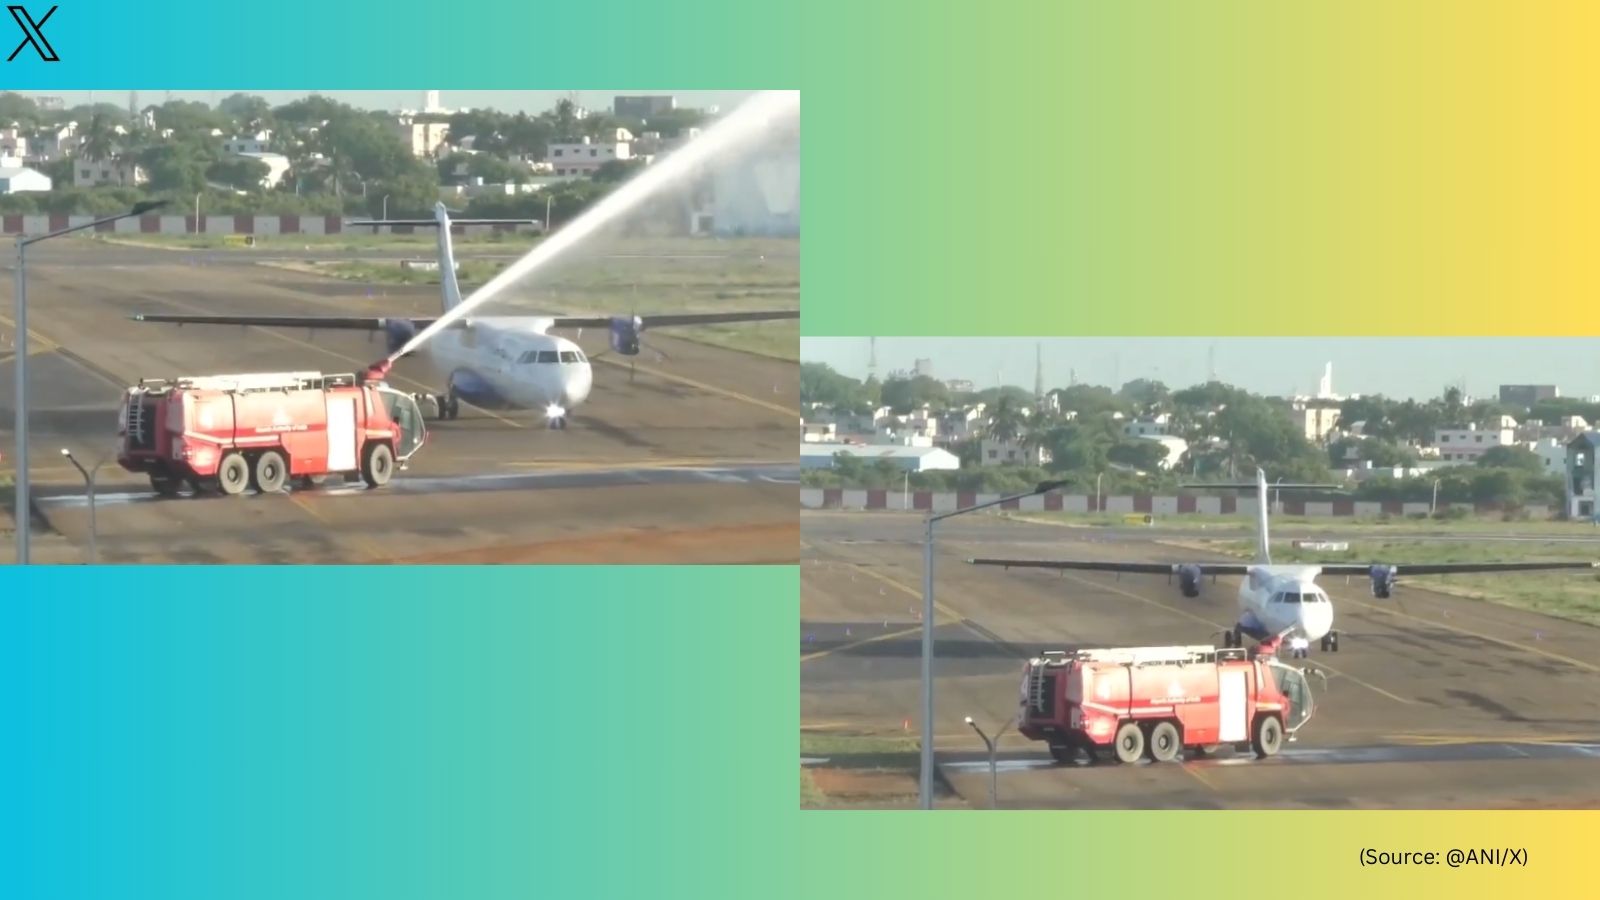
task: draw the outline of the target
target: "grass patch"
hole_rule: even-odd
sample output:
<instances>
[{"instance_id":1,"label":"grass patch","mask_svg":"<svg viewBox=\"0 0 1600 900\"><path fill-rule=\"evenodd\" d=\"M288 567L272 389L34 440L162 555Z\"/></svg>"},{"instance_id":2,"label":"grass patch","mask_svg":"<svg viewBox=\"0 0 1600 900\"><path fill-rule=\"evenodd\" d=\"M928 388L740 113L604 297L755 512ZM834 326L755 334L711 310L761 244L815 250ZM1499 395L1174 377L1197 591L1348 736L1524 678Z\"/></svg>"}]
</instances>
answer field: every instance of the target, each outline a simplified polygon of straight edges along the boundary
<instances>
[{"instance_id":1,"label":"grass patch","mask_svg":"<svg viewBox=\"0 0 1600 900\"><path fill-rule=\"evenodd\" d=\"M1593 572L1566 571L1407 577L1402 566L1400 592L1410 585L1600 626L1600 577ZM1436 563L1588 561L1582 549L1527 542L1490 542L1435 544L1376 540L1353 543L1350 550L1339 552L1299 550L1287 544L1273 546L1273 562L1297 563L1420 564ZM1213 542L1217 551L1247 557L1253 550L1253 543L1239 541Z\"/></svg>"},{"instance_id":2,"label":"grass patch","mask_svg":"<svg viewBox=\"0 0 1600 900\"><path fill-rule=\"evenodd\" d=\"M801 768L800 772L801 804L803 808L816 808L826 805L827 795L818 788L811 772L807 769Z\"/></svg>"},{"instance_id":3,"label":"grass patch","mask_svg":"<svg viewBox=\"0 0 1600 900\"><path fill-rule=\"evenodd\" d=\"M327 252L365 250L401 250L436 251L437 245L431 229L407 235L377 235L355 234L319 235L310 234L258 235L253 249L228 240L228 236L215 234L131 234L93 235L85 239L106 242L132 244L172 250L303 250L307 248ZM503 247L509 250L529 250L540 240L537 235L521 233L492 233L455 236L454 244L459 247Z\"/></svg>"},{"instance_id":4,"label":"grass patch","mask_svg":"<svg viewBox=\"0 0 1600 900\"><path fill-rule=\"evenodd\" d=\"M803 806L837 808L861 807L876 808L906 806L916 798L920 761L920 744L918 738L897 733L883 734L815 733L802 731L801 736L802 756L822 759L827 761L801 769L801 797Z\"/></svg>"},{"instance_id":5,"label":"grass patch","mask_svg":"<svg viewBox=\"0 0 1600 900\"><path fill-rule=\"evenodd\" d=\"M1405 534L1426 532L1484 534L1512 532L1531 535L1593 534L1596 527L1588 520L1533 519L1508 521L1499 515L1446 520L1442 519L1398 517L1315 517L1274 515L1271 520L1272 529L1311 529L1330 534L1348 532ZM1218 515L1184 513L1154 517L1155 528L1193 526L1255 528L1254 514ZM1020 520L1089 526L1123 526L1123 513L1010 512L1006 515Z\"/></svg>"}]
</instances>

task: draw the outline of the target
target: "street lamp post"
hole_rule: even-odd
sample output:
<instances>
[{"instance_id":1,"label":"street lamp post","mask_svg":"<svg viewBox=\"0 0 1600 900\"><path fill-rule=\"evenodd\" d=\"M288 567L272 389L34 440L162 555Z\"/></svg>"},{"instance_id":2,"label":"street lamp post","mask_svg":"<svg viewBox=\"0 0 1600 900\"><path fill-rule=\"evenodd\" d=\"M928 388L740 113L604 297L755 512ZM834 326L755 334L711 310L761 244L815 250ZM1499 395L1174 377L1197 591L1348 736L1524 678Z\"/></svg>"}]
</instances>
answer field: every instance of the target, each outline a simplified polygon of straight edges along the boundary
<instances>
[{"instance_id":1,"label":"street lamp post","mask_svg":"<svg viewBox=\"0 0 1600 900\"><path fill-rule=\"evenodd\" d=\"M84 479L87 491L89 518L89 562L94 565L97 561L97 536L95 496L97 472L105 461L105 456L96 461L92 468L87 469L76 459L68 448L61 448L61 455L78 470Z\"/></svg>"},{"instance_id":2,"label":"street lamp post","mask_svg":"<svg viewBox=\"0 0 1600 900\"><path fill-rule=\"evenodd\" d=\"M382 219L387 220L387 202L390 195L386 194L383 198L382 203Z\"/></svg>"},{"instance_id":3,"label":"street lamp post","mask_svg":"<svg viewBox=\"0 0 1600 900\"><path fill-rule=\"evenodd\" d=\"M921 765L919 783L919 800L921 809L933 809L934 729L934 680L933 675L935 608L933 584L934 524L944 519L1002 505L1027 497L1044 494L1066 485L1065 481L1040 482L1032 491L1000 498L969 507L929 516L925 521L921 680L922 686Z\"/></svg>"},{"instance_id":4,"label":"street lamp post","mask_svg":"<svg viewBox=\"0 0 1600 900\"><path fill-rule=\"evenodd\" d=\"M548 186L545 188L547 201L546 206L546 216L543 225L543 233L548 234L550 230L550 220L552 203L553 197Z\"/></svg>"},{"instance_id":5,"label":"street lamp post","mask_svg":"<svg viewBox=\"0 0 1600 900\"><path fill-rule=\"evenodd\" d=\"M998 809L997 790L997 752L998 744L1001 738L1016 720L1008 720L999 730L992 739L978 726L972 717L968 716L965 721L979 736L984 742L988 750L989 756L989 765L991 778L990 789L991 809Z\"/></svg>"},{"instance_id":6,"label":"street lamp post","mask_svg":"<svg viewBox=\"0 0 1600 900\"><path fill-rule=\"evenodd\" d=\"M138 215L166 206L169 201L149 201L136 204L129 212L100 219L35 237L19 235L16 242L17 256L14 292L14 320L17 326L14 343L15 417L14 432L16 463L15 507L16 511L16 563L21 565L30 563L31 502L28 469L28 339L25 262L25 249L31 244Z\"/></svg>"},{"instance_id":7,"label":"street lamp post","mask_svg":"<svg viewBox=\"0 0 1600 900\"><path fill-rule=\"evenodd\" d=\"M1103 473L1098 473L1096 480L1096 497L1095 512L1098 513L1102 511L1102 493L1101 489Z\"/></svg>"},{"instance_id":8,"label":"street lamp post","mask_svg":"<svg viewBox=\"0 0 1600 900\"><path fill-rule=\"evenodd\" d=\"M1430 505L1430 516L1437 515L1437 505L1439 485L1440 483L1438 479L1434 479L1433 486L1432 499Z\"/></svg>"}]
</instances>

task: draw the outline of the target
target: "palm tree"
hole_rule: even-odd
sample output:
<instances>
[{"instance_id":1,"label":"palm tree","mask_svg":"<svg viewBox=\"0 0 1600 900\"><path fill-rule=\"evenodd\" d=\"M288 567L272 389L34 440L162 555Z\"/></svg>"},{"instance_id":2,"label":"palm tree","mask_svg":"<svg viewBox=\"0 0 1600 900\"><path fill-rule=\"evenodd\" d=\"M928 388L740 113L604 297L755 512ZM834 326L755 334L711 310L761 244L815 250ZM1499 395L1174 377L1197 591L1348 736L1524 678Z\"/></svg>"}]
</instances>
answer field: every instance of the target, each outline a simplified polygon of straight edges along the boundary
<instances>
[{"instance_id":1,"label":"palm tree","mask_svg":"<svg viewBox=\"0 0 1600 900\"><path fill-rule=\"evenodd\" d=\"M1021 411L1009 397L1002 394L995 403L988 426L988 435L993 440L1004 443L1016 443L1026 430L1026 423Z\"/></svg>"},{"instance_id":2,"label":"palm tree","mask_svg":"<svg viewBox=\"0 0 1600 900\"><path fill-rule=\"evenodd\" d=\"M101 113L95 113L86 127L80 149L84 159L92 161L108 161L115 151L118 137L111 122Z\"/></svg>"}]
</instances>

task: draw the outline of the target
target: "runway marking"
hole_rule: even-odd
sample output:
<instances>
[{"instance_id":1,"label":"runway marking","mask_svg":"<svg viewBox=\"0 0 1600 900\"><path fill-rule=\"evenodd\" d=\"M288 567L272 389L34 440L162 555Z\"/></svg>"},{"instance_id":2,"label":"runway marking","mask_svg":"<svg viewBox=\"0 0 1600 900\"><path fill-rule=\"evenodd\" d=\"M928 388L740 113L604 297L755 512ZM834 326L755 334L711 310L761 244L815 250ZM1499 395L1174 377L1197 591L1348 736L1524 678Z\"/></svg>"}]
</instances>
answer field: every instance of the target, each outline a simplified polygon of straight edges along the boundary
<instances>
[{"instance_id":1,"label":"runway marking","mask_svg":"<svg viewBox=\"0 0 1600 900\"><path fill-rule=\"evenodd\" d=\"M1560 744L1592 742L1596 736L1592 733L1586 734L1509 735L1454 735L1432 734L1405 734L1385 735L1384 740L1399 744L1426 746L1447 746L1477 744Z\"/></svg>"},{"instance_id":2,"label":"runway marking","mask_svg":"<svg viewBox=\"0 0 1600 900\"><path fill-rule=\"evenodd\" d=\"M1600 672L1600 667L1584 661L1510 640L1485 634L1435 620L1423 618L1377 605L1347 599L1343 602L1368 609L1384 612L1397 617L1444 629L1558 661L1592 672Z\"/></svg>"},{"instance_id":3,"label":"runway marking","mask_svg":"<svg viewBox=\"0 0 1600 900\"><path fill-rule=\"evenodd\" d=\"M631 366L635 371L665 380L678 383L754 405L786 415L798 415L798 410L697 381L681 376L673 375L643 366ZM630 367L625 363L604 357L590 357L591 361L619 367Z\"/></svg>"},{"instance_id":4,"label":"runway marking","mask_svg":"<svg viewBox=\"0 0 1600 900\"><path fill-rule=\"evenodd\" d=\"M858 640L835 647L802 655L799 662L803 663L825 657L832 654L857 648L872 643L899 638L921 633L923 627L920 625ZM936 620L935 625L942 624Z\"/></svg>"},{"instance_id":5,"label":"runway marking","mask_svg":"<svg viewBox=\"0 0 1600 900\"><path fill-rule=\"evenodd\" d=\"M30 326L27 331L30 343L37 343L44 352L50 352L60 349L61 345L47 336L40 333ZM4 315L0 315L0 324L7 326L14 332L16 328L16 320Z\"/></svg>"},{"instance_id":6,"label":"runway marking","mask_svg":"<svg viewBox=\"0 0 1600 900\"><path fill-rule=\"evenodd\" d=\"M365 553L369 556L368 562L391 562L391 557L385 553L369 540L357 534L344 532L355 538L354 543ZM336 525L332 521L317 510L301 496L291 492L287 495L293 504L330 529L334 529Z\"/></svg>"},{"instance_id":7,"label":"runway marking","mask_svg":"<svg viewBox=\"0 0 1600 900\"><path fill-rule=\"evenodd\" d=\"M858 563L848 562L849 566L868 576L881 581L918 600L923 600L922 592L913 589L890 577ZM958 621L965 621L968 617L936 601L934 602L935 611Z\"/></svg>"},{"instance_id":8,"label":"runway marking","mask_svg":"<svg viewBox=\"0 0 1600 900\"><path fill-rule=\"evenodd\" d=\"M297 346L350 362L356 366L358 373L371 365L372 361L362 362L339 352L282 333L273 328L262 326L241 326L249 329L253 329L267 335ZM514 428L523 429L525 426L495 412L462 401L462 405L467 406ZM196 314L212 314L208 310L168 298L162 297L160 301ZM391 378L396 381L407 383L426 393L434 393L429 386L410 378L392 373Z\"/></svg>"},{"instance_id":9,"label":"runway marking","mask_svg":"<svg viewBox=\"0 0 1600 900\"><path fill-rule=\"evenodd\" d=\"M1220 788L1212 781L1196 768L1183 763L1178 767L1208 789L1214 792L1220 792Z\"/></svg>"}]
</instances>

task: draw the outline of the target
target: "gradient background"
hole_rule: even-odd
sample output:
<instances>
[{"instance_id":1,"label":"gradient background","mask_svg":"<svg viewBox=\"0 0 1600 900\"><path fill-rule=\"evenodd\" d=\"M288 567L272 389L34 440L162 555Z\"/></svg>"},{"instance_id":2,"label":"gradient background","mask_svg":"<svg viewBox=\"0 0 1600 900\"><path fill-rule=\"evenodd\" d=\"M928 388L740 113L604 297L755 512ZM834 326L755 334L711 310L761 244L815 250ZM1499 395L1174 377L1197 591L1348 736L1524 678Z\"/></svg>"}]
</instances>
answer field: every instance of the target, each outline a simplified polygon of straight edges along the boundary
<instances>
[{"instance_id":1,"label":"gradient background","mask_svg":"<svg viewBox=\"0 0 1600 900\"><path fill-rule=\"evenodd\" d=\"M12 89L803 89L806 108L806 334L1596 334L1600 282L1600 65L1593 50L1600 8L1588 3L1069 3L619 2L598 6L350 1L340 4L76 3L65 2L45 29L64 62L44 65L25 49L0 74ZM798 575L795 569L149 569L0 571L0 897L969 897L1024 892L1291 891L1298 896L1402 896L1430 887L1465 896L1586 888L1600 813L1069 813L1030 814L798 813L796 772ZM1359 869L1358 849L1509 845L1530 848L1528 870Z\"/></svg>"}]
</instances>

